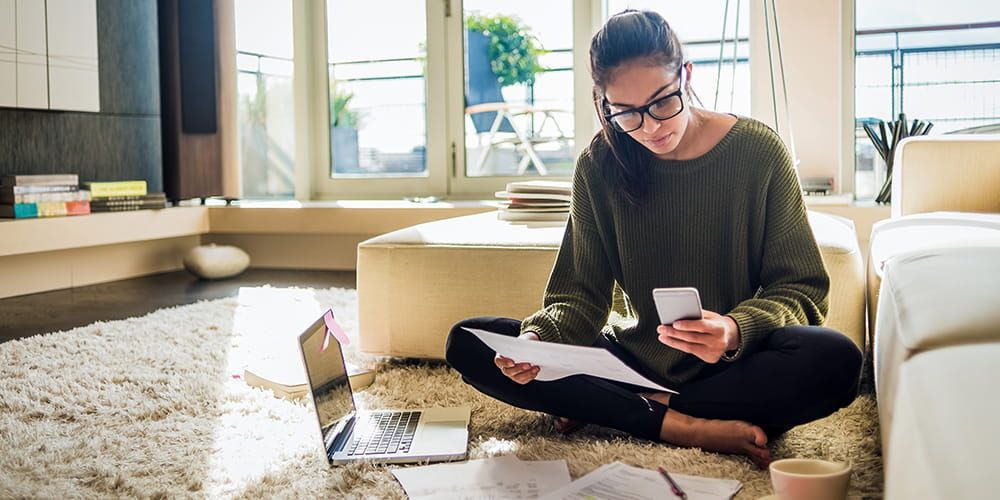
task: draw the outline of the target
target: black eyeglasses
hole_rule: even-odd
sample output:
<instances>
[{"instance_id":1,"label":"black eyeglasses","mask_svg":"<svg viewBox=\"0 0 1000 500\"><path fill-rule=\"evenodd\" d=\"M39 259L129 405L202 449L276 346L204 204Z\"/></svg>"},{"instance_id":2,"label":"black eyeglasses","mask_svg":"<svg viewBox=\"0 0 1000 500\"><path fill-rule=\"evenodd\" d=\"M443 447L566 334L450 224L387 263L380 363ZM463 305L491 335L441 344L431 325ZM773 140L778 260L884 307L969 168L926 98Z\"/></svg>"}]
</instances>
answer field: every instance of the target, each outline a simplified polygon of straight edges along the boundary
<instances>
[{"instance_id":1,"label":"black eyeglasses","mask_svg":"<svg viewBox=\"0 0 1000 500\"><path fill-rule=\"evenodd\" d=\"M678 90L639 107L632 108L619 112L605 114L606 120L617 130L624 133L632 132L641 128L644 122L644 117L647 113L654 119L661 121L670 119L681 113L684 109L683 96L683 90L685 82L685 75L682 67L679 73L680 85Z\"/></svg>"}]
</instances>

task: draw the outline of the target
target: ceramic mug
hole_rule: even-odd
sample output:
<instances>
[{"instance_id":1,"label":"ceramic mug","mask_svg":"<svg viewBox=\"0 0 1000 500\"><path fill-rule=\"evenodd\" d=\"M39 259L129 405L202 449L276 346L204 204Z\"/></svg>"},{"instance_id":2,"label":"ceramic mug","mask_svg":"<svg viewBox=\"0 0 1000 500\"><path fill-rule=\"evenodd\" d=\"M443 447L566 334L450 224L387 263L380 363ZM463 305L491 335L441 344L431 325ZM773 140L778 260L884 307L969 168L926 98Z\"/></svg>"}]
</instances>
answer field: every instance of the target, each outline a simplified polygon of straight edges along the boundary
<instances>
[{"instance_id":1,"label":"ceramic mug","mask_svg":"<svg viewBox=\"0 0 1000 500\"><path fill-rule=\"evenodd\" d=\"M847 494L851 470L851 466L843 463L814 459L783 459L772 462L769 468L773 487L777 498L781 500L844 500Z\"/></svg>"}]
</instances>

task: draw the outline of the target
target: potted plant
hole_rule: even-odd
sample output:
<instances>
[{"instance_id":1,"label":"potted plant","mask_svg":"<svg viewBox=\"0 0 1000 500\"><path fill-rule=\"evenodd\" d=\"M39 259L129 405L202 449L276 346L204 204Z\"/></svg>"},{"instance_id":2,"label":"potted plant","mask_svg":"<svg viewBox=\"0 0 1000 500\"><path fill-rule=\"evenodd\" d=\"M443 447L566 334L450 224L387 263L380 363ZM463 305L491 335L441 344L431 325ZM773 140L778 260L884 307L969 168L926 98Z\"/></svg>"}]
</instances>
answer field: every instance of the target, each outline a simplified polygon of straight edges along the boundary
<instances>
[{"instance_id":1,"label":"potted plant","mask_svg":"<svg viewBox=\"0 0 1000 500\"><path fill-rule=\"evenodd\" d=\"M534 84L536 73L545 70L538 62L538 56L545 53L534 36L530 34L530 29L514 16L501 15L487 16L472 14L466 18L466 25L470 38L480 35L488 39L488 50L487 54L491 68L501 87L519 84Z\"/></svg>"},{"instance_id":2,"label":"potted plant","mask_svg":"<svg viewBox=\"0 0 1000 500\"><path fill-rule=\"evenodd\" d=\"M529 85L534 83L536 73L545 69L538 63L538 56L544 52L528 28L515 17L502 15L488 16L474 14L466 17L468 66L467 71L466 106L490 103L505 103L501 88L519 84ZM470 116L477 133L489 131L495 119L496 112L479 112ZM514 132L512 124L505 120L500 124L499 132Z\"/></svg>"},{"instance_id":3,"label":"potted plant","mask_svg":"<svg viewBox=\"0 0 1000 500\"><path fill-rule=\"evenodd\" d=\"M358 130L360 118L359 113L355 110L350 109L349 105L354 96L354 92L341 91L334 85L331 91L330 107L331 137L330 141L331 147L331 162L335 173L356 173L360 170L359 161Z\"/></svg>"}]
</instances>

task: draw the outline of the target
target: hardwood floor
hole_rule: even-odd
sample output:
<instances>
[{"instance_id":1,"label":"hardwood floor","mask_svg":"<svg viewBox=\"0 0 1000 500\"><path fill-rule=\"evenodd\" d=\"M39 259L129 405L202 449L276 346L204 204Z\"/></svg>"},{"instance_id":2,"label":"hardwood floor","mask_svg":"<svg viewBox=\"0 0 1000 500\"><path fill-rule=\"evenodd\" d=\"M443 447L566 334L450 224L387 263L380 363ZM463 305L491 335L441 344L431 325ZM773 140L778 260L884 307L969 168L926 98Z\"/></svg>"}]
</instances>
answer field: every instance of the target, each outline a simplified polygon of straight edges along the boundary
<instances>
[{"instance_id":1,"label":"hardwood floor","mask_svg":"<svg viewBox=\"0 0 1000 500\"><path fill-rule=\"evenodd\" d=\"M251 269L236 277L214 281L201 280L184 271L166 273L102 284L0 299L0 342L87 325L96 321L108 321L143 315L161 308L192 303L202 300L236 296L241 287L269 285L276 287L293 286L319 288L335 287L356 288L356 275L355 271L283 270Z\"/></svg>"}]
</instances>

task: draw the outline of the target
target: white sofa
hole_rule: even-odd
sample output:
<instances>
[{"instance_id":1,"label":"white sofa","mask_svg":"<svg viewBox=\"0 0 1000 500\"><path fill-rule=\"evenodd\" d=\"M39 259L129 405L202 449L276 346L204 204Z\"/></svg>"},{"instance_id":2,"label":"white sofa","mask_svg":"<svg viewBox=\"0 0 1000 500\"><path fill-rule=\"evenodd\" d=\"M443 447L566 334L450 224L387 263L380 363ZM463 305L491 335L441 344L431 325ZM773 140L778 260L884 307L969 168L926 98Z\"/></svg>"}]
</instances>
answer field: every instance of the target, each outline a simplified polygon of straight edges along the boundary
<instances>
[{"instance_id":1,"label":"white sofa","mask_svg":"<svg viewBox=\"0 0 1000 500\"><path fill-rule=\"evenodd\" d=\"M564 225L532 226L497 220L495 211L421 224L376 237L360 243L358 249L357 282L359 314L360 349L367 353L404 357L443 359L446 339L451 327L462 319L486 315L524 318L541 307L543 293L564 231ZM827 325L844 333L864 349L865 343L864 267L853 223L847 219L828 214L809 212L809 220L831 279L830 308Z\"/></svg>"},{"instance_id":2,"label":"white sofa","mask_svg":"<svg viewBox=\"0 0 1000 500\"><path fill-rule=\"evenodd\" d=\"M873 329L875 380L879 408L887 499L958 498L995 498L995 448L1000 442L1000 428L995 423L1000 410L1000 260L1000 136L942 136L905 139L897 150L893 175L892 218L873 226L867 273L870 325Z\"/></svg>"}]
</instances>

